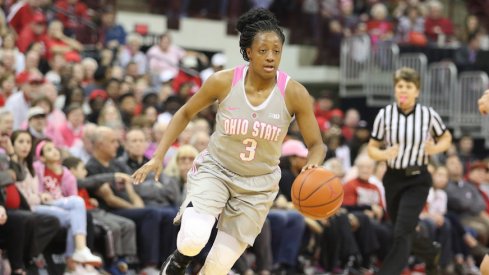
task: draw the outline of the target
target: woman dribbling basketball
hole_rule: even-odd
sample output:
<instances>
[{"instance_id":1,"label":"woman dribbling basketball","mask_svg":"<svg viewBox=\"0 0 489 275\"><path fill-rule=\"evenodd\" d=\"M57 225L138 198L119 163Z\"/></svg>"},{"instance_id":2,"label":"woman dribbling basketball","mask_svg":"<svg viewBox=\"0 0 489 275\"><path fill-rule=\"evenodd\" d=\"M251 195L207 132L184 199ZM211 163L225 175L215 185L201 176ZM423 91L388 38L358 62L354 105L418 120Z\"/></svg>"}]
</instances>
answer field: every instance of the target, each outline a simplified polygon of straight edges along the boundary
<instances>
[{"instance_id":1,"label":"woman dribbling basketball","mask_svg":"<svg viewBox=\"0 0 489 275\"><path fill-rule=\"evenodd\" d=\"M324 158L325 152L318 126L313 113L308 92L301 84L289 78L284 72L278 71L285 37L275 17L266 9L255 9L242 16L237 23L237 28L240 33L240 50L245 60L250 64L218 72L211 76L197 93L175 114L166 131L153 158L133 175L136 183L142 182L149 172L156 171L156 177L162 169L161 164L166 151L192 118L200 111L217 100L219 104L216 120L216 130L212 136L208 148L197 157L188 176L187 196L176 219L181 225L177 240L177 249L165 262L162 267L162 274L183 274L191 259L200 252L207 242L216 219L218 219L218 234L200 274L213 275L226 275L235 262L248 246L252 245L262 226L269 210L278 191L278 182L281 174L278 165L281 152L281 146L292 118L295 116L309 150L305 170L317 166Z\"/></svg>"}]
</instances>

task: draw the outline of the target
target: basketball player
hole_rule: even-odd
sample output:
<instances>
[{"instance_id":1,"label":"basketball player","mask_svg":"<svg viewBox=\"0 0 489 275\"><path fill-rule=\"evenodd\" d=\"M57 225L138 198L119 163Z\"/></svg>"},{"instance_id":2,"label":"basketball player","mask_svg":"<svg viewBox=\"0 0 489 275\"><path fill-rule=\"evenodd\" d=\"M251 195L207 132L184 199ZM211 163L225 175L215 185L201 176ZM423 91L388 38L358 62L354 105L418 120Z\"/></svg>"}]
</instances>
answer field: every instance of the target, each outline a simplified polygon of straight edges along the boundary
<instances>
[{"instance_id":1,"label":"basketball player","mask_svg":"<svg viewBox=\"0 0 489 275\"><path fill-rule=\"evenodd\" d=\"M394 226L394 242L377 275L389 275L400 274L407 263L411 250L411 243L414 239L412 251L426 260L426 275L438 274L438 263L440 250L439 245L423 240L419 236L415 236L415 230L419 219L419 215L425 204L432 181L431 176L427 169L428 156L446 151L451 144L451 135L439 116L432 108L416 103L420 93L420 76L416 71L410 68L401 68L394 73L395 102L381 109L376 117L368 147L368 153L374 160L387 162L388 168L383 178L383 184L385 188L387 211Z\"/></svg>"},{"instance_id":2,"label":"basketball player","mask_svg":"<svg viewBox=\"0 0 489 275\"><path fill-rule=\"evenodd\" d=\"M479 110L481 114L485 115L489 113L489 90L486 90L479 100L478 101ZM489 275L489 255L486 255L483 260L480 266L480 270L482 275Z\"/></svg>"},{"instance_id":3,"label":"basketball player","mask_svg":"<svg viewBox=\"0 0 489 275\"><path fill-rule=\"evenodd\" d=\"M240 34L240 50L244 60L250 64L215 73L207 80L199 91L175 114L166 131L153 158L133 175L136 184L142 182L149 172L155 171L157 178L162 168L161 163L168 148L197 113L217 100L219 105L216 117L216 130L212 136L207 150L202 151L194 162L194 167L188 172L187 195L175 220L182 223L177 240L177 249L162 265L161 274L179 275L184 273L192 258L199 253L208 241L212 228L218 219L218 235L199 274L212 275L225 275L248 246L252 245L261 228L279 189L278 183L281 175L278 165L281 152L281 146L292 118L296 118L309 151L303 171L315 167L324 159L325 151L318 125L314 116L309 94L303 86L278 69L280 63L285 37L272 13L264 9L254 9L241 16L236 26Z\"/></svg>"}]
</instances>

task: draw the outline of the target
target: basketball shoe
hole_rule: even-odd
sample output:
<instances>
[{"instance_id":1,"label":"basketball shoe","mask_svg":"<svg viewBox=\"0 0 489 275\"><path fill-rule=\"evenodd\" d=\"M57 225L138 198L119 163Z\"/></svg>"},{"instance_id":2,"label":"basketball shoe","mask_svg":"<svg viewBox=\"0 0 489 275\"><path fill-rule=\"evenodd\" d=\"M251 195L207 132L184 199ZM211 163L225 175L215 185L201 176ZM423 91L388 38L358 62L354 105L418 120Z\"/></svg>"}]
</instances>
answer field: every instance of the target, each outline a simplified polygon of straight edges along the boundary
<instances>
[{"instance_id":1,"label":"basketball shoe","mask_svg":"<svg viewBox=\"0 0 489 275\"><path fill-rule=\"evenodd\" d=\"M186 256L182 254L177 250L174 251L166 260L162 265L161 268L160 275L185 275L185 272L193 257Z\"/></svg>"}]
</instances>

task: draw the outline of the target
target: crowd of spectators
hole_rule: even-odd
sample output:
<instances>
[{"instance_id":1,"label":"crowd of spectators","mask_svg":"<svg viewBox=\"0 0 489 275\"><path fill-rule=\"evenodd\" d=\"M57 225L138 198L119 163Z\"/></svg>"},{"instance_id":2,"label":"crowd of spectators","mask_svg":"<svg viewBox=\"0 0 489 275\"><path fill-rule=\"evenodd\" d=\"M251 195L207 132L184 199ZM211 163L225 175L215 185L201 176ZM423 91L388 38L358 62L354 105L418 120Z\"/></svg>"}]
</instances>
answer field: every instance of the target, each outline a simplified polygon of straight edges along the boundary
<instances>
[{"instance_id":1,"label":"crowd of spectators","mask_svg":"<svg viewBox=\"0 0 489 275\"><path fill-rule=\"evenodd\" d=\"M164 172L156 182L151 175L142 185L133 185L130 175L152 156L173 115L213 72L227 68L226 56L219 52L209 56L199 52L188 51L174 44L169 31L161 35L158 42L143 53L141 35L127 32L116 22L116 11L109 6L93 8L97 1L65 0L54 1L28 0L8 4L0 26L0 242L11 265L0 265L0 269L9 268L13 274L25 274L29 268L38 268L40 257L60 234L66 235L62 250L67 273L96 274L103 268L112 274L125 274L130 267L142 274L158 274L158 266L176 247L177 226L173 226L173 219L184 197L187 174L199 152L205 149L212 133L216 104L207 108L184 130L163 161ZM303 217L292 207L290 188L305 162L307 151L298 134L297 124L292 125L282 149L280 193L254 246L236 263L234 270L241 274L283 274L341 272L373 272L385 256L392 238L390 224L386 216L382 180L385 164L375 162L366 156L364 148L370 137L370 126L356 109L342 110L336 107L330 95L325 93L315 100L314 111L328 151L323 165L336 173L345 184L344 206L334 217L319 221ZM489 249L489 162L479 161L473 153L473 139L466 135L446 154L433 159L430 167L435 183L418 226L425 236L444 245L440 264L445 270L460 274L475 272L476 264ZM393 14L399 14L399 25L392 22L383 3L344 0L340 1L321 1L320 17L311 16L307 22L312 28L327 16L331 47L337 47L342 36L355 34L361 29L370 34L374 44L389 40L405 42L415 30L429 42L438 43L442 34L452 37L448 21L439 19L441 26L429 28L433 13L425 18L413 1L398 6ZM471 17L466 28L474 31L464 39L480 34L475 17ZM303 1L306 12L315 13L315 1ZM269 4L270 9L282 1L254 1L255 5ZM423 268L417 260L412 260L409 269ZM96 235L102 235L104 245L95 245ZM317 39L324 38L322 33L313 33ZM440 6L431 2L431 10ZM198 271L199 260L192 267Z\"/></svg>"},{"instance_id":2,"label":"crowd of spectators","mask_svg":"<svg viewBox=\"0 0 489 275\"><path fill-rule=\"evenodd\" d=\"M311 18L311 12L316 19L308 26L302 26L297 30L298 36L294 42L299 44L303 41L310 41L319 48L316 64L339 65L340 48L342 39L357 35L365 35L369 37L372 49L379 45L396 44L410 51L423 51L422 48L428 48L454 49L457 53L447 57L464 69L471 69L470 65L476 64L477 51L489 49L489 39L486 25L479 20L486 17L468 13L464 23L453 22L448 15L447 9L439 0L380 1L382 0L366 1L345 0L337 1L303 1L302 10L302 16ZM300 32L301 28L307 28L313 31L308 38L307 32ZM294 39L294 26L291 30ZM451 10L451 15L458 12ZM460 54L456 49L461 48Z\"/></svg>"},{"instance_id":3,"label":"crowd of spectators","mask_svg":"<svg viewBox=\"0 0 489 275\"><path fill-rule=\"evenodd\" d=\"M160 2L150 1L150 9L156 13L163 13L167 15L177 13L181 17L190 16L226 20L232 23L237 15L252 7L262 7L270 9L279 19L282 25L290 29L289 42L293 44L303 44L312 45L317 47L316 65L339 65L340 48L342 39L357 35L367 35L371 41L371 46L394 43L400 45L405 51L418 51L424 52L423 48L442 49L451 49L448 54L439 54L448 59L454 61L461 70L480 69L476 61L478 52L482 50L489 50L489 37L487 32L489 25L486 19L489 15L489 6L486 1L466 1L457 5L453 1L425 0L308 0L301 1L291 0L264 0L235 1L221 0L207 1L203 3L187 0L180 4L161 5ZM445 7L442 3L447 3L457 6ZM454 21L450 18L463 18ZM168 1L172 3L181 1Z\"/></svg>"}]
</instances>

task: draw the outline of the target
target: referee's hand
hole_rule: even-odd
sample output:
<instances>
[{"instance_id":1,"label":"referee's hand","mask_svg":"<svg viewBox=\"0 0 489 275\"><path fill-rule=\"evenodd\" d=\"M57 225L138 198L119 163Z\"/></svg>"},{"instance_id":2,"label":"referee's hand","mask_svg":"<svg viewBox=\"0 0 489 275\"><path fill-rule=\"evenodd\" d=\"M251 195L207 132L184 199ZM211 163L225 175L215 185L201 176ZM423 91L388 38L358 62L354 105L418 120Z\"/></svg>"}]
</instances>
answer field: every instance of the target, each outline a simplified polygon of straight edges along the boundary
<instances>
[{"instance_id":1,"label":"referee's hand","mask_svg":"<svg viewBox=\"0 0 489 275\"><path fill-rule=\"evenodd\" d=\"M430 140L425 141L424 148L426 154L430 156L435 154L437 153L436 149L436 145L432 139L428 139Z\"/></svg>"},{"instance_id":2,"label":"referee's hand","mask_svg":"<svg viewBox=\"0 0 489 275\"><path fill-rule=\"evenodd\" d=\"M479 110L482 115L485 115L489 113L489 90L486 90L479 100L478 99L478 104Z\"/></svg>"},{"instance_id":3,"label":"referee's hand","mask_svg":"<svg viewBox=\"0 0 489 275\"><path fill-rule=\"evenodd\" d=\"M399 147L396 143L396 145L386 148L385 151L387 156L387 160L390 160L395 158L396 157L397 157L399 149Z\"/></svg>"}]
</instances>

